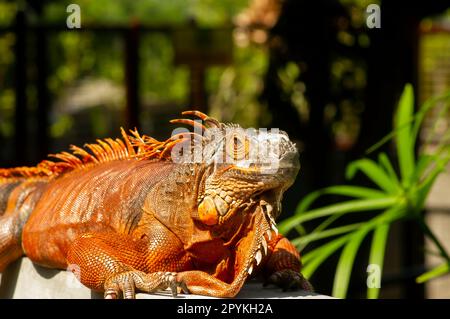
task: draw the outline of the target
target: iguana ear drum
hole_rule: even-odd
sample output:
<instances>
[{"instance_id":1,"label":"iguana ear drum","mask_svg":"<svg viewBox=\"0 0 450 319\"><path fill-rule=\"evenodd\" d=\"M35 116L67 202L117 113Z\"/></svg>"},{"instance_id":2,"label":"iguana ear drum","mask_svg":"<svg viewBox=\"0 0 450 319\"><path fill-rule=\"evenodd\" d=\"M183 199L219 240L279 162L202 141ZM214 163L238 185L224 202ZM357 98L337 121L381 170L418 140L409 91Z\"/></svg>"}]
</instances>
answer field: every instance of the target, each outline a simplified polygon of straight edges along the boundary
<instances>
[{"instance_id":1,"label":"iguana ear drum","mask_svg":"<svg viewBox=\"0 0 450 319\"><path fill-rule=\"evenodd\" d=\"M214 202L211 198L211 197L206 196L203 200L198 207L198 215L200 220L205 224L210 226L215 225L218 223L218 215Z\"/></svg>"}]
</instances>

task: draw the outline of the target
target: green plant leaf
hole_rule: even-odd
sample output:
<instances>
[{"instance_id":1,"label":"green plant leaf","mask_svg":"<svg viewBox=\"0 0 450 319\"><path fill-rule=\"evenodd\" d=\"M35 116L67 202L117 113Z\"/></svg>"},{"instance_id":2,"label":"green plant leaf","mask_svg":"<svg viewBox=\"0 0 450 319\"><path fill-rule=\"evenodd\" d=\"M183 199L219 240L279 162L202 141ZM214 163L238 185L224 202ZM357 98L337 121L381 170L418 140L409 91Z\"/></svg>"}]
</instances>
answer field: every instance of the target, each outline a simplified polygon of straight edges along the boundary
<instances>
[{"instance_id":1,"label":"green plant leaf","mask_svg":"<svg viewBox=\"0 0 450 319\"><path fill-rule=\"evenodd\" d=\"M416 204L416 211L420 211L423 207L426 199L439 174L446 170L446 166L450 159L450 153L445 157L441 159L437 160L436 159L433 163L435 166L427 172L425 179L418 185L416 191L414 195L414 201Z\"/></svg>"},{"instance_id":2,"label":"green plant leaf","mask_svg":"<svg viewBox=\"0 0 450 319\"><path fill-rule=\"evenodd\" d=\"M449 91L440 96L434 97L429 98L421 107L419 111L416 113L415 118L414 125L412 129L412 139L415 140L419 137L418 136L422 122L428 112L438 104L439 101L448 102L450 99L450 89Z\"/></svg>"},{"instance_id":3,"label":"green plant leaf","mask_svg":"<svg viewBox=\"0 0 450 319\"><path fill-rule=\"evenodd\" d=\"M346 243L349 237L348 235L344 235L306 254L302 258L302 262L304 263L304 267L302 269L302 273L306 278L310 278L318 267L322 264L322 262L328 258L332 254L343 245Z\"/></svg>"},{"instance_id":4,"label":"green plant leaf","mask_svg":"<svg viewBox=\"0 0 450 319\"><path fill-rule=\"evenodd\" d=\"M374 231L370 251L369 264L377 264L380 268L380 274L381 276L384 262L384 257L386 246L390 225L387 222L386 224L382 224L376 227ZM374 299L378 298L380 289L375 287L373 288L367 288L367 298Z\"/></svg>"},{"instance_id":5,"label":"green plant leaf","mask_svg":"<svg viewBox=\"0 0 450 319\"><path fill-rule=\"evenodd\" d=\"M336 269L333 286L333 290L332 295L338 298L345 298L347 293L350 277L352 273L353 266L355 257L362 242L369 230L365 227L354 233L349 239L342 252Z\"/></svg>"},{"instance_id":6,"label":"green plant leaf","mask_svg":"<svg viewBox=\"0 0 450 319\"><path fill-rule=\"evenodd\" d=\"M321 196L324 194L324 190L317 190L319 191L315 191L305 196L298 205L296 210L295 214L301 214L309 209L312 204Z\"/></svg>"},{"instance_id":7,"label":"green plant leaf","mask_svg":"<svg viewBox=\"0 0 450 319\"><path fill-rule=\"evenodd\" d=\"M346 295L355 257L362 241L370 230L374 229L376 231L381 227L387 225L402 217L403 207L394 206L368 221L357 231L350 235L350 237L340 257L336 271L333 288L333 296L344 298ZM375 244L379 245L383 244L380 239L382 235L387 235L382 232L388 231L381 228L380 232L375 235L377 236ZM383 255L377 256L378 252L370 257L381 258L384 256L384 249L383 251ZM376 249L383 248L377 245Z\"/></svg>"},{"instance_id":8,"label":"green plant leaf","mask_svg":"<svg viewBox=\"0 0 450 319\"><path fill-rule=\"evenodd\" d=\"M342 212L341 214L336 214L329 217L316 227L313 231L314 232L320 232L325 229L329 226L341 216L342 216Z\"/></svg>"},{"instance_id":9,"label":"green plant leaf","mask_svg":"<svg viewBox=\"0 0 450 319\"><path fill-rule=\"evenodd\" d=\"M296 226L295 229L300 236L303 236L307 234L307 232L305 228L304 229L303 225L300 224Z\"/></svg>"},{"instance_id":10,"label":"green plant leaf","mask_svg":"<svg viewBox=\"0 0 450 319\"><path fill-rule=\"evenodd\" d=\"M418 221L424 233L434 244L438 249L440 253L441 257L446 259L446 261L450 263L450 257L445 248L433 231L428 225L423 217L421 216Z\"/></svg>"},{"instance_id":11,"label":"green plant leaf","mask_svg":"<svg viewBox=\"0 0 450 319\"><path fill-rule=\"evenodd\" d=\"M388 142L396 136L400 130L406 127L411 125L413 122L412 135L412 140L416 141L422 123L425 116L438 102L450 100L450 90L441 96L435 97L430 98L423 104L418 112L414 116L411 120L407 122L401 127L395 128L389 133L385 136L379 141L370 147L365 153L369 154L373 152Z\"/></svg>"},{"instance_id":12,"label":"green plant leaf","mask_svg":"<svg viewBox=\"0 0 450 319\"><path fill-rule=\"evenodd\" d=\"M395 129L388 134L382 138L382 139L371 146L365 151L365 155L369 155L388 142L395 137L397 133Z\"/></svg>"},{"instance_id":13,"label":"green plant leaf","mask_svg":"<svg viewBox=\"0 0 450 319\"><path fill-rule=\"evenodd\" d=\"M430 124L428 124L430 129L427 133L426 139L423 141L423 145L429 145L433 143L433 140L439 139L440 140L439 145L442 141L442 140L446 141L448 137L449 136L444 136L444 138L440 137L441 133L439 129L436 129L440 127L441 126L437 122L447 116L446 113L448 113L448 109L450 105L450 103L442 103L443 105L437 113L433 116L434 118L433 122ZM450 132L448 130L446 135Z\"/></svg>"},{"instance_id":14,"label":"green plant leaf","mask_svg":"<svg viewBox=\"0 0 450 319\"><path fill-rule=\"evenodd\" d=\"M415 183L420 182L420 181L427 170L429 170L430 165L432 165L437 158L438 160L438 156L429 154L421 154L418 158L416 166L414 173L413 180Z\"/></svg>"},{"instance_id":15,"label":"green plant leaf","mask_svg":"<svg viewBox=\"0 0 450 319\"><path fill-rule=\"evenodd\" d=\"M351 197L358 198L364 198L371 199L385 197L387 194L383 192L376 189L369 188L360 186L355 186L339 185L337 186L333 186L329 188L329 193L334 195L338 195Z\"/></svg>"},{"instance_id":16,"label":"green plant leaf","mask_svg":"<svg viewBox=\"0 0 450 319\"><path fill-rule=\"evenodd\" d=\"M416 282L420 284L420 283L424 283L430 280L438 277L448 273L450 272L450 262L446 262L442 264L423 274L416 278Z\"/></svg>"},{"instance_id":17,"label":"green plant leaf","mask_svg":"<svg viewBox=\"0 0 450 319\"><path fill-rule=\"evenodd\" d=\"M284 234L286 234L297 225L306 221L335 214L349 213L353 213L387 208L396 205L401 204L402 198L395 196L385 196L387 197L376 199L364 199L352 200L342 203L335 204L321 208L312 210L300 215L295 215L282 221L278 226L279 231Z\"/></svg>"},{"instance_id":18,"label":"green plant leaf","mask_svg":"<svg viewBox=\"0 0 450 319\"><path fill-rule=\"evenodd\" d=\"M379 161L380 163L384 168L391 180L396 183L398 187L402 186L400 185L398 177L388 157L385 153L380 153L379 156Z\"/></svg>"},{"instance_id":19,"label":"green plant leaf","mask_svg":"<svg viewBox=\"0 0 450 319\"><path fill-rule=\"evenodd\" d=\"M311 242L325 238L338 235L352 231L361 227L365 223L357 223L353 224L347 225L316 232L314 231L308 235L299 237L290 241L292 244L302 250L304 249L305 245Z\"/></svg>"},{"instance_id":20,"label":"green plant leaf","mask_svg":"<svg viewBox=\"0 0 450 319\"><path fill-rule=\"evenodd\" d=\"M376 189L358 186L344 185L335 185L311 193L304 197L298 206L296 210L296 214L301 214L308 210L312 203L320 197L324 195L336 195L352 197L359 198L378 198L385 197L386 194Z\"/></svg>"},{"instance_id":21,"label":"green plant leaf","mask_svg":"<svg viewBox=\"0 0 450 319\"><path fill-rule=\"evenodd\" d=\"M386 172L373 161L369 159L361 159L353 162L348 165L346 173L346 177L349 179L353 178L357 171L360 170L373 182L386 192L389 193L398 193L399 189L395 182L386 174Z\"/></svg>"},{"instance_id":22,"label":"green plant leaf","mask_svg":"<svg viewBox=\"0 0 450 319\"><path fill-rule=\"evenodd\" d=\"M415 161L414 156L414 151L415 141L412 137L412 129L411 125L404 125L411 122L413 118L414 106L414 99L413 88L411 84L407 84L404 89L398 105L398 108L395 120L395 127L399 130L396 136L396 144L400 170L403 184L403 186L408 187L414 172Z\"/></svg>"}]
</instances>

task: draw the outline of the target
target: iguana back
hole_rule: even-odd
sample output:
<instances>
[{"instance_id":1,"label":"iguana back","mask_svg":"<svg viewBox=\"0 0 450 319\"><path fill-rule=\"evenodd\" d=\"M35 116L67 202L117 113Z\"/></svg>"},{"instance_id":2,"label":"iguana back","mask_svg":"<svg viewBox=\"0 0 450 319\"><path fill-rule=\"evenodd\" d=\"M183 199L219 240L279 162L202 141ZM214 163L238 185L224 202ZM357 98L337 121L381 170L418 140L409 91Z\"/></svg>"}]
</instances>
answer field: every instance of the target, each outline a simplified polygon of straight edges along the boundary
<instances>
[{"instance_id":1,"label":"iguana back","mask_svg":"<svg viewBox=\"0 0 450 319\"><path fill-rule=\"evenodd\" d=\"M85 233L113 231L124 234L133 234L142 218L144 202L152 187L166 177L176 167L170 163L151 160L139 161L134 160L126 161L117 160L70 172L49 183L37 202L35 207L23 229L23 248L26 254L36 262L43 265L61 268L67 268L67 253L74 240Z\"/></svg>"}]
</instances>

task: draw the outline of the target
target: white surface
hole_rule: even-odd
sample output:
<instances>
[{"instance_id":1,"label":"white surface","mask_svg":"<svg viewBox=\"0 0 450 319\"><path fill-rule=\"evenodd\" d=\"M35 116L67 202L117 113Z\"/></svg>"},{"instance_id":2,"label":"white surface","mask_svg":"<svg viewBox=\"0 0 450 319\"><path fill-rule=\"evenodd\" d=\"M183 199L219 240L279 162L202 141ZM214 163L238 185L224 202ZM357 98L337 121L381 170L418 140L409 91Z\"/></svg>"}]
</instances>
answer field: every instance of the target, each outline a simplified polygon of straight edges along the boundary
<instances>
[{"instance_id":1,"label":"white surface","mask_svg":"<svg viewBox=\"0 0 450 319\"><path fill-rule=\"evenodd\" d=\"M28 258L23 258L7 268L9 269L1 276L0 293L0 298L41 299L79 299L102 298L101 294L93 292L79 283L75 276L70 272L44 268L33 264ZM310 293L303 291L296 291L282 292L281 289L274 287L263 288L261 283L252 282L245 285L237 297L240 298L287 298L304 299L331 298L331 297ZM150 299L173 298L168 290L155 294L137 294L137 299ZM178 298L194 299L209 298L204 296L179 294Z\"/></svg>"}]
</instances>

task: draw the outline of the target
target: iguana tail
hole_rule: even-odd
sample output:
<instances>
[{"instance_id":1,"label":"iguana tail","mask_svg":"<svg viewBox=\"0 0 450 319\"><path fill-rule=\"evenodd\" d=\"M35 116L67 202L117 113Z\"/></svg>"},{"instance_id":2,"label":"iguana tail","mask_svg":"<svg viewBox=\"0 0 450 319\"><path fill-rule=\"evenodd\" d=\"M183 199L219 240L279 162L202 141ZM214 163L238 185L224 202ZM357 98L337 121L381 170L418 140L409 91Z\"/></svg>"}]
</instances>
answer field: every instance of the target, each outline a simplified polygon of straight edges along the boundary
<instances>
[{"instance_id":1,"label":"iguana tail","mask_svg":"<svg viewBox=\"0 0 450 319\"><path fill-rule=\"evenodd\" d=\"M24 254L21 245L21 236L23 227L39 198L47 183L46 179L38 178L20 178L14 177L6 178L2 177L0 180L0 273L4 271L9 264Z\"/></svg>"}]
</instances>

